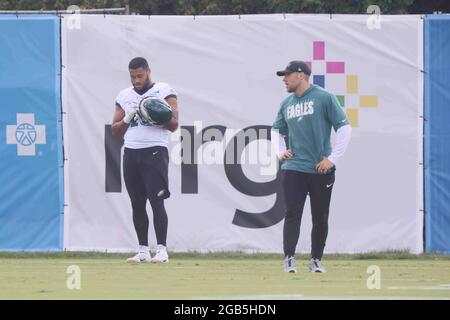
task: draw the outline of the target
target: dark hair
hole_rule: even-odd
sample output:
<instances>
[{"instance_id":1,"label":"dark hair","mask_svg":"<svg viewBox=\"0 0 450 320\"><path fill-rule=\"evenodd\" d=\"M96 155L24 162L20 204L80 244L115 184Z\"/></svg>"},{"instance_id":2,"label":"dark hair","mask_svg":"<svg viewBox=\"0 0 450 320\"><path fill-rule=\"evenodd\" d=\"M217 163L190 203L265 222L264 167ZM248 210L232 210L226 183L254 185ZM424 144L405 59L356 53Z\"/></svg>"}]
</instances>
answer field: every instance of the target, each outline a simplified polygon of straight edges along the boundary
<instances>
[{"instance_id":1,"label":"dark hair","mask_svg":"<svg viewBox=\"0 0 450 320\"><path fill-rule=\"evenodd\" d=\"M128 69L136 69L140 68L149 69L149 67L148 63L146 59L142 57L134 57L129 63Z\"/></svg>"}]
</instances>

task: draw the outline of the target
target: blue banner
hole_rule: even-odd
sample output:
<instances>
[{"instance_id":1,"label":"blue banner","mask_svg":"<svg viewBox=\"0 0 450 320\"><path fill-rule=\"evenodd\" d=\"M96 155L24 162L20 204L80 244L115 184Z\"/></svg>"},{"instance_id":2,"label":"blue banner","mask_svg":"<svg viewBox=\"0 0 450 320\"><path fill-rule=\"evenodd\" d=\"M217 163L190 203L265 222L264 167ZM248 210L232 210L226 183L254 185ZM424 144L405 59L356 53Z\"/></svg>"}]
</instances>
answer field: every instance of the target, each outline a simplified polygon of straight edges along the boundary
<instances>
[{"instance_id":1,"label":"blue banner","mask_svg":"<svg viewBox=\"0 0 450 320\"><path fill-rule=\"evenodd\" d=\"M424 131L425 139L424 143L425 177L425 251L430 252L450 253L450 129L450 46L450 16L446 15L426 16L424 37L425 53L425 99L424 108L425 122Z\"/></svg>"},{"instance_id":2,"label":"blue banner","mask_svg":"<svg viewBox=\"0 0 450 320\"><path fill-rule=\"evenodd\" d=\"M0 251L46 251L61 250L63 245L62 229L63 223L63 167L61 121L60 76L60 17L45 15L0 15L0 193Z\"/></svg>"}]
</instances>

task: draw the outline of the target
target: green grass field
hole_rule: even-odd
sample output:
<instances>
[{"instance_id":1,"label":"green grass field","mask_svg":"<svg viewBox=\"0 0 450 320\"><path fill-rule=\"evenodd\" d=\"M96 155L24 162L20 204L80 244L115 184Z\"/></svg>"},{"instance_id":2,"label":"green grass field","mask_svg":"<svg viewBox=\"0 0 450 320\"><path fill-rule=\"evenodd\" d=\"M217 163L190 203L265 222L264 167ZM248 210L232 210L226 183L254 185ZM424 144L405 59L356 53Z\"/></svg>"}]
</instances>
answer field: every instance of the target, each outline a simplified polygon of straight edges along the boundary
<instances>
[{"instance_id":1,"label":"green grass field","mask_svg":"<svg viewBox=\"0 0 450 320\"><path fill-rule=\"evenodd\" d=\"M353 255L326 255L322 260L328 272L324 274L312 274L307 271L307 255L297 256L298 274L287 274L282 271L283 264L281 255L271 254L172 254L170 264L162 265L147 264L135 265L126 264L124 260L129 255L117 254L69 253L0 253L0 299L331 299L450 299L450 256L432 255L411 255L404 253L365 254ZM77 290L69 290L66 285L67 280L71 275L65 272L70 265L78 265L81 271L81 288ZM367 286L368 273L367 268L372 265L378 266L381 271L381 288L369 290Z\"/></svg>"}]
</instances>

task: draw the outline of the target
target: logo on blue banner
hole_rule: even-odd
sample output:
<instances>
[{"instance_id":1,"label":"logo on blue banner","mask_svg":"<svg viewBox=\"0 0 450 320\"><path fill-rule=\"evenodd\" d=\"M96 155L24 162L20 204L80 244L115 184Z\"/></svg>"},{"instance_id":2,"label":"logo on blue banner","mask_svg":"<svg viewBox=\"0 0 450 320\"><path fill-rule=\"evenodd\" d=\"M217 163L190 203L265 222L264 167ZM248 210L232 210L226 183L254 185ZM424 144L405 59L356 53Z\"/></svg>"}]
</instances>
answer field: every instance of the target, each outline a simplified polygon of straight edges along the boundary
<instances>
[{"instance_id":1,"label":"logo on blue banner","mask_svg":"<svg viewBox=\"0 0 450 320\"><path fill-rule=\"evenodd\" d=\"M45 144L46 142L45 125L35 125L35 115L31 113L18 113L17 116L17 125L7 125L7 135L6 133L7 144L17 144L17 156L36 156L35 144Z\"/></svg>"}]
</instances>

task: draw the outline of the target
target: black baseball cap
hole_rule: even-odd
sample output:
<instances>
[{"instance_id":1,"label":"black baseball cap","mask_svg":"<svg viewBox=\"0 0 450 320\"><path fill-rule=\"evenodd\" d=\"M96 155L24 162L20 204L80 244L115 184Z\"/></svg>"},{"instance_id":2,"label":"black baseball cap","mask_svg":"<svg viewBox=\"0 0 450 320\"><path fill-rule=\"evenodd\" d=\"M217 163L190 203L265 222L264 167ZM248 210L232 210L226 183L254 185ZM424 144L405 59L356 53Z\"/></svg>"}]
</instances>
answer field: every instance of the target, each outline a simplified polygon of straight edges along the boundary
<instances>
[{"instance_id":1,"label":"black baseball cap","mask_svg":"<svg viewBox=\"0 0 450 320\"><path fill-rule=\"evenodd\" d=\"M311 71L309 67L305 62L301 61L291 61L285 69L286 70L278 71L277 72L277 76L283 76L289 73L296 72L304 72L307 76L311 75Z\"/></svg>"}]
</instances>

